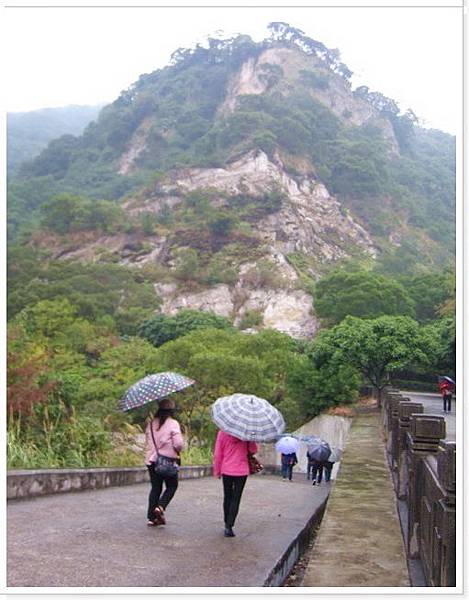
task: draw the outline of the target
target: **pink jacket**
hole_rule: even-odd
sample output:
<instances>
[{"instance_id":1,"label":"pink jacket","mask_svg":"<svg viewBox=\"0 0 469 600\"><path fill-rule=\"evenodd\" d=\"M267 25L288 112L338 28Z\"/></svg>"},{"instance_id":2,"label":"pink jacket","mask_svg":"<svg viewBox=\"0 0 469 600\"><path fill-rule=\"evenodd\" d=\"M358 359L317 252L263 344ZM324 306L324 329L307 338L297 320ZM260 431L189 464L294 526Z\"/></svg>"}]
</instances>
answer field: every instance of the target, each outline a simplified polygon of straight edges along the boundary
<instances>
[{"instance_id":1,"label":"pink jacket","mask_svg":"<svg viewBox=\"0 0 469 600\"><path fill-rule=\"evenodd\" d=\"M147 424L145 435L145 464L149 465L151 462L155 462L157 457L157 453L170 458L177 458L179 452L184 448L184 442L179 424L175 419L168 417L160 429L158 429L159 423L157 417ZM155 448L152 437L150 426L153 430L153 434L157 448Z\"/></svg>"},{"instance_id":2,"label":"pink jacket","mask_svg":"<svg viewBox=\"0 0 469 600\"><path fill-rule=\"evenodd\" d=\"M254 454L257 450L257 444L254 442L249 442L243 441L223 431L219 431L217 435L215 446L213 464L213 473L216 478L223 474L227 475L238 476L249 475L249 467L247 457L248 451Z\"/></svg>"}]
</instances>

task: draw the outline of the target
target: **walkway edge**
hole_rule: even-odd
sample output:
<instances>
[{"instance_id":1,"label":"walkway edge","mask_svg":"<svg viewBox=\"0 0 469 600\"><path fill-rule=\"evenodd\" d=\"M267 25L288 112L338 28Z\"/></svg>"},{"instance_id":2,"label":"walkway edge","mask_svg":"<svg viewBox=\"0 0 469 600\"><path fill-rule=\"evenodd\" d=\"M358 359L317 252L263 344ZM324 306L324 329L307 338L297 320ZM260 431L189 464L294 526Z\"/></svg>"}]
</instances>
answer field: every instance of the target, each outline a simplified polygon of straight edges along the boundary
<instances>
[{"instance_id":1,"label":"walkway edge","mask_svg":"<svg viewBox=\"0 0 469 600\"><path fill-rule=\"evenodd\" d=\"M263 587L280 587L288 577L299 558L303 555L309 544L313 529L321 522L326 508L329 497L329 494L320 506L316 510L308 521L305 526L291 543L273 568L271 572L264 583Z\"/></svg>"}]
</instances>

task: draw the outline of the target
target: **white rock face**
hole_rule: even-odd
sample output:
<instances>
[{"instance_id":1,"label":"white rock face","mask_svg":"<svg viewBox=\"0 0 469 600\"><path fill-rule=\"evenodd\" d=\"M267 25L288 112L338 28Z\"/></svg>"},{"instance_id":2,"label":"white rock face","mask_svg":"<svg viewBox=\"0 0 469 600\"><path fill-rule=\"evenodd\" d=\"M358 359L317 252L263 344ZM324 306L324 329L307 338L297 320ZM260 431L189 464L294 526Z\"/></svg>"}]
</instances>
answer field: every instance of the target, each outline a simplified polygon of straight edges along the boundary
<instances>
[{"instance_id":1,"label":"white rock face","mask_svg":"<svg viewBox=\"0 0 469 600\"><path fill-rule=\"evenodd\" d=\"M209 311L232 319L238 325L247 313L258 312L262 317L262 326L277 329L298 338L311 338L318 329L311 296L298 288L298 274L286 258L291 252L299 252L314 259L316 265L345 258L353 247L373 257L377 252L369 235L341 206L325 187L310 174L299 175L294 178L285 171L279 156L272 160L262 151L251 151L224 168L203 169L199 168L184 169L173 172L167 180L158 184L147 197L130 200L123 207L130 213L149 212L158 213L165 206L171 209L181 203L187 193L198 188L217 189L229 195L227 200L220 195L219 202L228 203L230 194L247 193L257 198L276 188L285 193L281 209L257 221L255 228L264 246L264 258L275 264L276 283L265 284L252 273L258 265L249 258L237 265L238 279L233 285L221 284L196 292L184 292L174 283L160 283L155 285L155 292L162 300L161 310L167 314L174 314L182 308ZM170 240L163 236L144 236L122 233L117 235L102 237L62 252L60 257L82 260L95 260L103 250L114 254L121 264L143 265L164 263L168 266L172 265ZM310 276L315 278L318 272L311 266Z\"/></svg>"},{"instance_id":2,"label":"white rock face","mask_svg":"<svg viewBox=\"0 0 469 600\"><path fill-rule=\"evenodd\" d=\"M313 315L312 297L300 290L255 290L250 293L248 298L239 311L239 317L234 321L237 325L245 313L249 311L257 310L263 313L263 327L273 328L297 338L312 338L318 329L318 321Z\"/></svg>"},{"instance_id":3,"label":"white rock face","mask_svg":"<svg viewBox=\"0 0 469 600\"><path fill-rule=\"evenodd\" d=\"M174 295L160 294L165 298L161 310L166 314L175 314L180 310L186 308L203 311L211 311L221 316L231 318L234 306L232 298L232 293L227 285L221 284L201 292L185 294L172 294Z\"/></svg>"},{"instance_id":4,"label":"white rock face","mask_svg":"<svg viewBox=\"0 0 469 600\"><path fill-rule=\"evenodd\" d=\"M285 192L287 200L280 210L260 220L257 229L262 232L264 238L279 253L283 255L298 251L315 256L320 261L338 260L347 256L347 245L358 247L365 253L375 256L376 252L371 238L365 230L341 209L340 203L330 195L326 187L321 183L305 175L300 177L298 181L285 172L279 158L274 164L263 151L252 151L224 168L188 169L177 172L169 183L160 186L161 192L171 195L176 188L183 194L199 188L215 188L232 195L245 192L255 196L260 196L277 187ZM147 210L152 210L152 202L147 204ZM160 201L156 197L153 202L159 205Z\"/></svg>"},{"instance_id":5,"label":"white rock face","mask_svg":"<svg viewBox=\"0 0 469 600\"><path fill-rule=\"evenodd\" d=\"M224 284L220 284L202 292L183 294L163 289L161 285L155 287L160 295L165 298L161 308L164 313L172 315L185 308L214 312L219 315L233 319L237 326L248 312L255 311L263 314L263 327L276 329L297 338L312 338L318 329L318 323L312 312L312 298L304 292L299 290L273 290L269 289L245 290L242 302L239 306L239 291Z\"/></svg>"},{"instance_id":6,"label":"white rock face","mask_svg":"<svg viewBox=\"0 0 469 600\"><path fill-rule=\"evenodd\" d=\"M251 58L244 63L229 83L225 101L219 111L224 114L234 111L237 105L239 96L246 94L262 94L266 92L267 85L263 77L264 73L263 68L264 64L274 64L280 66L291 86L301 75L300 70L313 70L317 72L322 72L328 76L329 86L324 89L317 87L310 90L311 96L322 103L347 124L355 126L360 126L364 124L371 124L380 128L390 144L392 153L398 153L398 146L393 129L388 119L384 118L365 100L352 94L350 83L343 78L324 69L324 65L319 58L302 53L298 48L272 47L262 52L257 59Z\"/></svg>"}]
</instances>

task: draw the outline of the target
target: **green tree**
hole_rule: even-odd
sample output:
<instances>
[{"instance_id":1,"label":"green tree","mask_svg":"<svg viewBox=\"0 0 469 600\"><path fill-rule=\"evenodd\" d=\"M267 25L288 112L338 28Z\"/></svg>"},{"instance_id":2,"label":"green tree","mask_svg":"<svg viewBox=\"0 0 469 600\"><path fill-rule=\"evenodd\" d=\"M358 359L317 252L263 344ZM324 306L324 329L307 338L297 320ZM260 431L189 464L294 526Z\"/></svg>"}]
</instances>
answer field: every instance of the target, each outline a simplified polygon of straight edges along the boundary
<instances>
[{"instance_id":1,"label":"green tree","mask_svg":"<svg viewBox=\"0 0 469 600\"><path fill-rule=\"evenodd\" d=\"M432 353L428 345L432 340L421 331L417 322L408 317L400 316L384 316L373 319L364 319L348 316L338 325L320 333L314 342L312 350L313 362L318 369L326 365L333 367L348 365L360 372L367 381L376 388L380 403L382 391L388 381L389 374L416 363L427 364Z\"/></svg>"},{"instance_id":2,"label":"green tree","mask_svg":"<svg viewBox=\"0 0 469 600\"><path fill-rule=\"evenodd\" d=\"M208 224L210 230L212 235L220 237L225 237L229 235L234 228L235 228L239 221L238 217L234 214L228 211L218 210L214 215L210 217Z\"/></svg>"},{"instance_id":3,"label":"green tree","mask_svg":"<svg viewBox=\"0 0 469 600\"><path fill-rule=\"evenodd\" d=\"M213 328L228 329L232 328L231 322L227 319L211 312L197 311L189 309L182 309L174 316L169 316L162 314L158 314L144 321L138 328L138 334L148 340L155 346L160 346L168 341L178 338L198 329Z\"/></svg>"},{"instance_id":4,"label":"green tree","mask_svg":"<svg viewBox=\"0 0 469 600\"><path fill-rule=\"evenodd\" d=\"M415 316L415 303L402 284L393 279L367 271L351 271L338 270L321 279L316 285L315 308L318 315L329 323L337 324L348 315L364 318L374 318L384 315L398 315Z\"/></svg>"}]
</instances>

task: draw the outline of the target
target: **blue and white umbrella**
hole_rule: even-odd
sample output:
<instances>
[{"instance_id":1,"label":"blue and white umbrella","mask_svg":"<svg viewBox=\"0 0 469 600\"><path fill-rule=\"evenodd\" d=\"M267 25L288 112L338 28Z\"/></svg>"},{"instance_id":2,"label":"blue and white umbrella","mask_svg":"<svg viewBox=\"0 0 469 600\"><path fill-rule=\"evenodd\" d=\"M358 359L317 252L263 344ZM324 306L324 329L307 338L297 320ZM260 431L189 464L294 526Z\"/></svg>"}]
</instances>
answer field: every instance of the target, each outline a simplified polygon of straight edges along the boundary
<instances>
[{"instance_id":1,"label":"blue and white umbrella","mask_svg":"<svg viewBox=\"0 0 469 600\"><path fill-rule=\"evenodd\" d=\"M308 444L314 442L321 439L317 436L313 435L305 435L300 437L300 441L305 442Z\"/></svg>"},{"instance_id":2,"label":"blue and white umbrella","mask_svg":"<svg viewBox=\"0 0 469 600\"><path fill-rule=\"evenodd\" d=\"M292 436L287 435L281 437L279 441L275 444L275 448L277 452L284 454L288 454L297 453L299 446L299 442L296 438Z\"/></svg>"},{"instance_id":3,"label":"blue and white umbrella","mask_svg":"<svg viewBox=\"0 0 469 600\"><path fill-rule=\"evenodd\" d=\"M194 380L174 372L164 372L150 375L149 375L140 380L130 387L119 402L118 408L123 412L143 406L148 403L154 401L158 401L175 392L180 391L194 384Z\"/></svg>"},{"instance_id":4,"label":"blue and white umbrella","mask_svg":"<svg viewBox=\"0 0 469 600\"><path fill-rule=\"evenodd\" d=\"M261 441L265 442L274 440L285 430L285 422L281 413L267 401L253 395L235 393L235 394L217 399L211 407L212 419L219 429L228 433L239 439L247 441Z\"/></svg>"}]
</instances>

